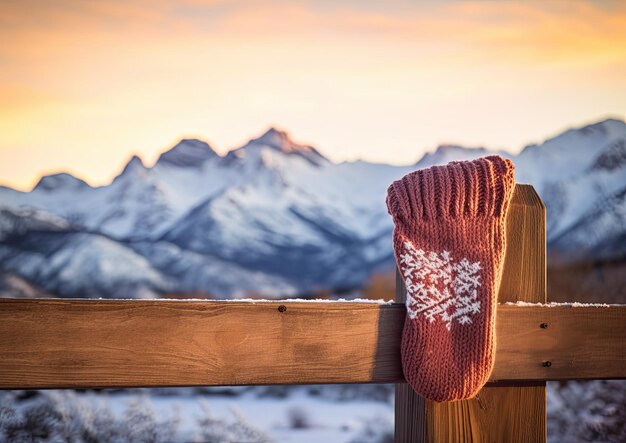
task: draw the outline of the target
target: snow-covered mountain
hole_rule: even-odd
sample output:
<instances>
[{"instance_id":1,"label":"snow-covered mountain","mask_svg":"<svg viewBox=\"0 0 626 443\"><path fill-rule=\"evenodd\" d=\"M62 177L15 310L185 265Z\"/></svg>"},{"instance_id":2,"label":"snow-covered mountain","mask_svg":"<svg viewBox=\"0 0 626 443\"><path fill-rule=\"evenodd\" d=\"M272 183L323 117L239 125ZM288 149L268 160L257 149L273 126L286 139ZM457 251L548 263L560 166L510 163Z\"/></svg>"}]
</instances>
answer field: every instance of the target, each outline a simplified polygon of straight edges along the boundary
<instances>
[{"instance_id":1,"label":"snow-covered mountain","mask_svg":"<svg viewBox=\"0 0 626 443\"><path fill-rule=\"evenodd\" d=\"M94 187L66 173L43 177L30 193L0 187L0 273L18 276L44 290L66 296L149 297L167 293L207 293L226 298L247 295L279 296L360 286L374 271L393 266L391 239L392 223L385 206L386 187L394 180L413 170L455 160L476 158L492 152L480 147L442 146L413 165L393 166L362 161L334 164L313 147L295 143L285 132L273 129L222 157L201 140L183 140L159 157L155 165L148 167L136 156L108 186ZM529 146L512 158L517 165L517 181L533 183L548 206L549 245L555 262L564 263L580 260L614 260L626 258L626 123L613 119L568 131L539 145Z\"/></svg>"},{"instance_id":2,"label":"snow-covered mountain","mask_svg":"<svg viewBox=\"0 0 626 443\"><path fill-rule=\"evenodd\" d=\"M600 225L587 225L588 232L583 236L588 236L588 241L576 244L564 245L559 239L566 235L571 236L580 220L599 217L603 200L610 201L622 191L626 185L626 125L623 121L611 119L577 129L572 129L542 144L527 147L514 159L517 169L516 178L520 181L533 184L542 198L548 209L548 240L550 246L562 248L567 247L587 250L596 246L592 237L602 236L609 227ZM625 228L624 221L617 228ZM626 251L626 244L622 246Z\"/></svg>"}]
</instances>

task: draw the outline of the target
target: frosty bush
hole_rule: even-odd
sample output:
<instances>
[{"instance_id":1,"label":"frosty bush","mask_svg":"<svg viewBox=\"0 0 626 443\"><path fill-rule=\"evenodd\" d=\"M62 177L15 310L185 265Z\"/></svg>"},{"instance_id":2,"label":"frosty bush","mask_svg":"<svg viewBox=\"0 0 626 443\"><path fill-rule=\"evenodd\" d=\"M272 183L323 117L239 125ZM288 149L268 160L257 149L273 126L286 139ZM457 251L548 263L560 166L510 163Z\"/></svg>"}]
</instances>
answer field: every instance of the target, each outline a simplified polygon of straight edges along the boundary
<instances>
[{"instance_id":1,"label":"frosty bush","mask_svg":"<svg viewBox=\"0 0 626 443\"><path fill-rule=\"evenodd\" d=\"M200 441L215 443L243 442L256 443L263 443L271 441L269 437L261 431L249 423L241 412L235 409L231 410L233 417L232 421L216 417L212 414L206 402L201 402L201 407L203 411L203 415L198 420L198 424L200 428Z\"/></svg>"},{"instance_id":2,"label":"frosty bush","mask_svg":"<svg viewBox=\"0 0 626 443\"><path fill-rule=\"evenodd\" d=\"M131 442L135 443L150 442L167 442L175 438L178 422L177 418L157 421L147 398L139 398L130 404L122 418L116 418L108 407L100 407L78 396L72 391L44 391L32 398L21 400L19 392L5 392L0 399L0 441L23 442L76 442L80 443L113 442Z\"/></svg>"},{"instance_id":3,"label":"frosty bush","mask_svg":"<svg viewBox=\"0 0 626 443\"><path fill-rule=\"evenodd\" d=\"M126 442L135 443L189 441L179 434L180 415L158 419L147 395L142 395L132 400L120 417L116 417L109 407L96 405L97 402L82 398L73 391L43 391L30 395L24 395L24 391L0 391L0 442L8 441L18 443L41 442L58 443L56 442L95 443L103 442L118 443ZM241 441L262 443L271 441L265 434L248 423L240 412L232 410L232 419L228 420L213 417L205 404L204 413L196 422L201 432L196 441L217 443Z\"/></svg>"},{"instance_id":4,"label":"frosty bush","mask_svg":"<svg viewBox=\"0 0 626 443\"><path fill-rule=\"evenodd\" d=\"M626 381L610 381L598 380L586 382L576 382L548 383L548 442L626 442Z\"/></svg>"}]
</instances>

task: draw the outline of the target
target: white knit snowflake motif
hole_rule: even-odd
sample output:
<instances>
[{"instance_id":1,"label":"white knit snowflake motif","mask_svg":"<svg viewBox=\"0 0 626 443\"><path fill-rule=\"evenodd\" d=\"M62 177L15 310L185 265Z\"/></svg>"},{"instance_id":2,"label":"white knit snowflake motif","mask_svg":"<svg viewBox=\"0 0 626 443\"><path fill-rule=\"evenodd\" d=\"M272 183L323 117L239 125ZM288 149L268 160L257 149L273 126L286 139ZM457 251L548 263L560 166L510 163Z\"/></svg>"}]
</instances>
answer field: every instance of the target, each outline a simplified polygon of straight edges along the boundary
<instances>
[{"instance_id":1,"label":"white knit snowflake motif","mask_svg":"<svg viewBox=\"0 0 626 443\"><path fill-rule=\"evenodd\" d=\"M438 319L444 322L449 331L454 321L462 325L473 323L471 317L480 312L481 304L478 298L478 289L481 285L479 272L481 268L480 262L471 262L464 258L459 261L454 260L451 253L445 250L440 253L418 249L409 241L405 241L403 245L403 252L400 256L400 267L405 283L407 291L406 303L408 315L413 319L420 315L424 315L431 323Z\"/></svg>"}]
</instances>

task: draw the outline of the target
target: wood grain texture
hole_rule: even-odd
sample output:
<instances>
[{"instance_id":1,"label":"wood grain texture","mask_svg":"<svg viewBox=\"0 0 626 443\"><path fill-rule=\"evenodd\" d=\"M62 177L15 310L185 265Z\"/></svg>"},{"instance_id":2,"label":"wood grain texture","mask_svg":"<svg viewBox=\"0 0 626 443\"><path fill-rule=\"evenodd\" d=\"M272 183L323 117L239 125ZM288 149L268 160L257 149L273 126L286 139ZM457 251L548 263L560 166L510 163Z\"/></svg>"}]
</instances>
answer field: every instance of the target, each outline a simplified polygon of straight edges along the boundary
<instances>
[{"instance_id":1,"label":"wood grain texture","mask_svg":"<svg viewBox=\"0 0 626 443\"><path fill-rule=\"evenodd\" d=\"M580 379L626 379L626 305L606 307L573 307L569 306L547 307L523 307L504 305L498 307L497 337L496 361L490 380L523 380L534 381ZM544 366L544 362L549 362L549 366Z\"/></svg>"},{"instance_id":2,"label":"wood grain texture","mask_svg":"<svg viewBox=\"0 0 626 443\"><path fill-rule=\"evenodd\" d=\"M538 382L532 386L484 387L474 399L451 402L438 403L422 399L412 391L396 388L396 394L401 396L396 405L396 420L404 424L396 425L396 442L413 442L417 441L438 442L499 442L546 441L546 405L545 382ZM546 302L546 262L545 207L532 187L528 185L517 185L507 214L506 225L506 253L502 279L498 295L498 302L518 301ZM502 319L497 312L495 324L499 327ZM397 301L404 301L405 293L397 295ZM497 357L500 351L496 346L496 363L503 360ZM409 430L419 428L419 432L410 435ZM502 341L497 329L496 344ZM407 430L399 430L397 426L406 426Z\"/></svg>"},{"instance_id":3,"label":"wood grain texture","mask_svg":"<svg viewBox=\"0 0 626 443\"><path fill-rule=\"evenodd\" d=\"M320 303L282 303L155 301L59 300L0 300L0 388L178 386L295 383L370 383L403 382L400 355L400 341L406 311L402 304L386 305L326 302ZM626 339L623 328L626 323L626 306L609 308L523 307L503 305L498 307L497 356L492 379L500 381L597 378L626 378ZM543 361L551 361L551 367L542 366ZM287 311L280 313L278 306L285 306Z\"/></svg>"},{"instance_id":4,"label":"wood grain texture","mask_svg":"<svg viewBox=\"0 0 626 443\"><path fill-rule=\"evenodd\" d=\"M400 318L402 307L389 307L383 310L376 304L336 303L308 303L152 301L24 300L0 300L0 387L11 388L232 385L314 383L352 383L373 381L394 382L400 373L399 349L402 321L389 321Z\"/></svg>"}]
</instances>

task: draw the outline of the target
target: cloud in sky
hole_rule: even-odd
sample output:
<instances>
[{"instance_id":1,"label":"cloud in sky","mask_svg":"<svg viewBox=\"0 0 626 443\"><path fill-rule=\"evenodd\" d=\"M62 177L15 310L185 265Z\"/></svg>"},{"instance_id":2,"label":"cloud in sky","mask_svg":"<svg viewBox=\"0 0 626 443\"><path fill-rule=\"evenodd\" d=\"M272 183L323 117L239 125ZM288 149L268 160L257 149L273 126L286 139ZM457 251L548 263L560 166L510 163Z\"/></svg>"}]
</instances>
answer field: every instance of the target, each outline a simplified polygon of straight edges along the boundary
<instances>
[{"instance_id":1,"label":"cloud in sky","mask_svg":"<svg viewBox=\"0 0 626 443\"><path fill-rule=\"evenodd\" d=\"M516 150L568 126L611 115L623 116L626 106L626 5L622 2L442 2L220 1L6 1L0 0L0 176L3 182L27 188L41 172L67 169L95 183L105 183L133 151L151 162L158 152L185 135L203 137L223 153L273 124L289 129L300 141L313 143L334 160L361 158L398 163L412 162L439 143L460 143Z\"/></svg>"}]
</instances>

